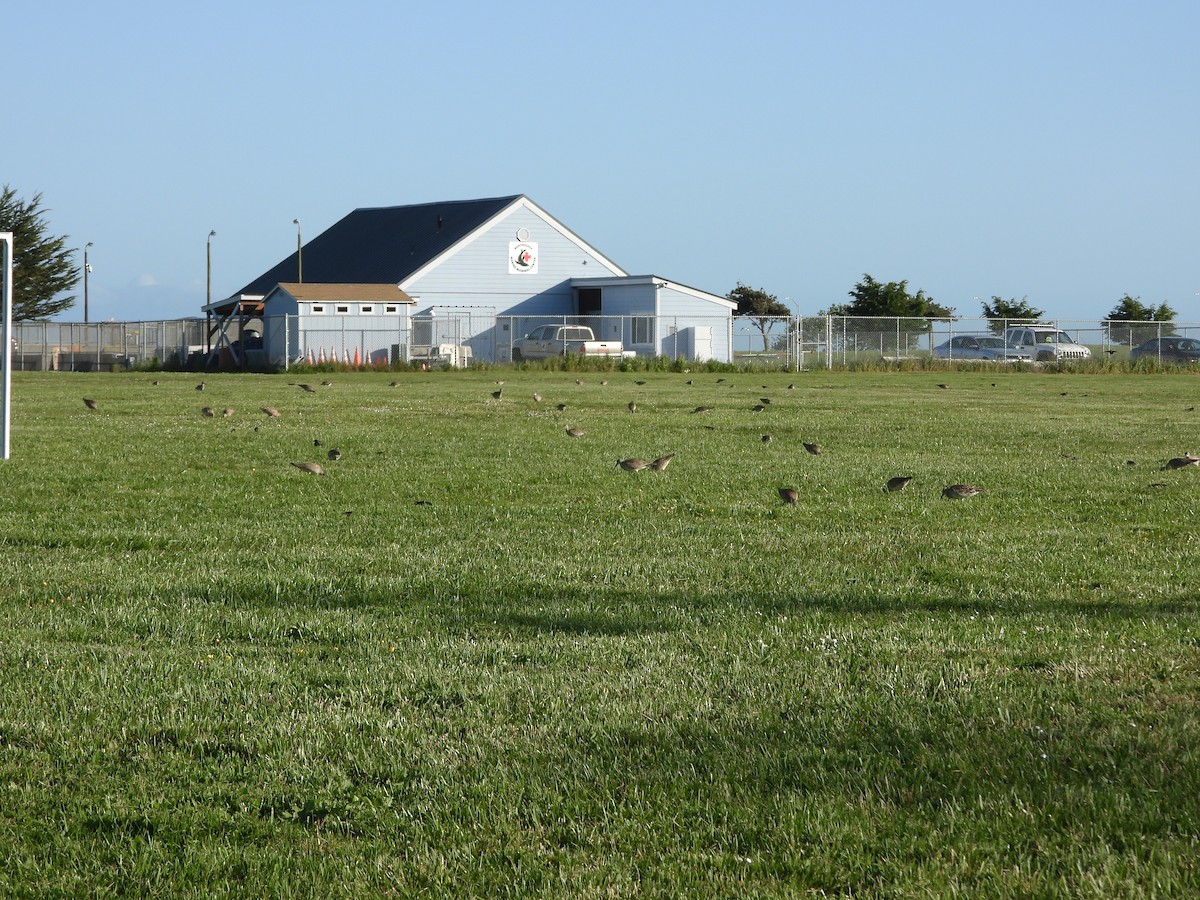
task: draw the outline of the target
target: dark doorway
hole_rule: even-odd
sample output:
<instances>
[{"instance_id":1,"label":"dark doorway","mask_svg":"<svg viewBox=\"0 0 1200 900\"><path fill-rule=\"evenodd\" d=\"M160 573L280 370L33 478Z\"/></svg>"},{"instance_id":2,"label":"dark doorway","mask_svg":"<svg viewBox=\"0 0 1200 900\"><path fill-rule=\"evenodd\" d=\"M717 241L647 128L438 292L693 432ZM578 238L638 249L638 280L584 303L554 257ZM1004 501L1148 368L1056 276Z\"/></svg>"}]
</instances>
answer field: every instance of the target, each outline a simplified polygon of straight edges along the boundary
<instances>
[{"instance_id":1,"label":"dark doorway","mask_svg":"<svg viewBox=\"0 0 1200 900\"><path fill-rule=\"evenodd\" d=\"M600 288L577 288L577 315L582 316L596 316L600 315L602 305Z\"/></svg>"}]
</instances>

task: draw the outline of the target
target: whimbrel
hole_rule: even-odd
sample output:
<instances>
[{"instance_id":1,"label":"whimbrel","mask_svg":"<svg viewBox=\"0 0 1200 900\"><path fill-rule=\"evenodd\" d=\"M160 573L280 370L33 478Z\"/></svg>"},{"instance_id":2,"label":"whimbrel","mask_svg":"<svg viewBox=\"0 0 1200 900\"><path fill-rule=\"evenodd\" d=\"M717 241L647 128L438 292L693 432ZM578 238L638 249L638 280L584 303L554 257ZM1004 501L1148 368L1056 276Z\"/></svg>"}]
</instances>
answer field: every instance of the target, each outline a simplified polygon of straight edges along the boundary
<instances>
[{"instance_id":1,"label":"whimbrel","mask_svg":"<svg viewBox=\"0 0 1200 900\"><path fill-rule=\"evenodd\" d=\"M821 445L819 443L811 442L803 442L803 446L807 452L813 455L821 455L822 451Z\"/></svg>"},{"instance_id":2,"label":"whimbrel","mask_svg":"<svg viewBox=\"0 0 1200 900\"><path fill-rule=\"evenodd\" d=\"M1183 456L1170 459L1162 468L1162 471L1181 468L1195 465L1200 466L1200 456L1197 456L1190 452L1186 452Z\"/></svg>"},{"instance_id":3,"label":"whimbrel","mask_svg":"<svg viewBox=\"0 0 1200 900\"><path fill-rule=\"evenodd\" d=\"M319 463L306 461L302 462L292 462L291 465L309 474L324 476L326 473L324 469Z\"/></svg>"},{"instance_id":4,"label":"whimbrel","mask_svg":"<svg viewBox=\"0 0 1200 900\"><path fill-rule=\"evenodd\" d=\"M664 471L668 466L675 455L672 453L656 459L649 466L657 471Z\"/></svg>"},{"instance_id":5,"label":"whimbrel","mask_svg":"<svg viewBox=\"0 0 1200 900\"><path fill-rule=\"evenodd\" d=\"M898 492L904 490L908 483L912 480L913 476L897 476L889 479L884 488L884 492Z\"/></svg>"},{"instance_id":6,"label":"whimbrel","mask_svg":"<svg viewBox=\"0 0 1200 900\"><path fill-rule=\"evenodd\" d=\"M87 398L83 398L83 402L88 409L94 410L98 408L98 403L93 399Z\"/></svg>"},{"instance_id":7,"label":"whimbrel","mask_svg":"<svg viewBox=\"0 0 1200 900\"><path fill-rule=\"evenodd\" d=\"M637 472L647 468L652 464L648 461L640 458L629 458L617 460L616 465L627 471Z\"/></svg>"},{"instance_id":8,"label":"whimbrel","mask_svg":"<svg viewBox=\"0 0 1200 900\"><path fill-rule=\"evenodd\" d=\"M790 505L796 505L798 498L798 493L796 489L792 488L778 488L778 495L781 501Z\"/></svg>"},{"instance_id":9,"label":"whimbrel","mask_svg":"<svg viewBox=\"0 0 1200 900\"><path fill-rule=\"evenodd\" d=\"M968 484L954 484L943 489L942 496L946 498L955 500L966 499L975 496L985 491L980 487Z\"/></svg>"}]
</instances>

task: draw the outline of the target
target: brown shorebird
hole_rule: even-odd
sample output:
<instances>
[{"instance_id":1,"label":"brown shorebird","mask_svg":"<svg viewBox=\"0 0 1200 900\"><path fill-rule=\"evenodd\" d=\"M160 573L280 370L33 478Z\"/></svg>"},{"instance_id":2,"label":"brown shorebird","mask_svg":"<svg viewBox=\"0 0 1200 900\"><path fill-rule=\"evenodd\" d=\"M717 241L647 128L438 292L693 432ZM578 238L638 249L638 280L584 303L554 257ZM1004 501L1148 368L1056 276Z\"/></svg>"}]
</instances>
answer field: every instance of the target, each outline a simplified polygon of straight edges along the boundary
<instances>
[{"instance_id":1,"label":"brown shorebird","mask_svg":"<svg viewBox=\"0 0 1200 900\"><path fill-rule=\"evenodd\" d=\"M491 393L492 398L496 400L500 400L502 396L502 389L499 389Z\"/></svg>"},{"instance_id":2,"label":"brown shorebird","mask_svg":"<svg viewBox=\"0 0 1200 900\"><path fill-rule=\"evenodd\" d=\"M303 391L307 393L316 393L316 389L310 385L306 383L300 383L296 385Z\"/></svg>"},{"instance_id":3,"label":"brown shorebird","mask_svg":"<svg viewBox=\"0 0 1200 900\"><path fill-rule=\"evenodd\" d=\"M1163 471L1167 470L1183 468L1189 466L1200 466L1200 456L1197 456L1190 452L1186 452L1183 456L1170 459L1162 468Z\"/></svg>"},{"instance_id":4,"label":"brown shorebird","mask_svg":"<svg viewBox=\"0 0 1200 900\"><path fill-rule=\"evenodd\" d=\"M675 455L673 453L656 459L650 463L650 467L657 471L664 471L668 466Z\"/></svg>"},{"instance_id":5,"label":"brown shorebird","mask_svg":"<svg viewBox=\"0 0 1200 900\"><path fill-rule=\"evenodd\" d=\"M770 443L773 439L770 434L764 434L760 436L760 441L765 444Z\"/></svg>"},{"instance_id":6,"label":"brown shorebird","mask_svg":"<svg viewBox=\"0 0 1200 900\"><path fill-rule=\"evenodd\" d=\"M756 404L750 408L754 411L759 412L766 410L766 406L762 404Z\"/></svg>"},{"instance_id":7,"label":"brown shorebird","mask_svg":"<svg viewBox=\"0 0 1200 900\"><path fill-rule=\"evenodd\" d=\"M904 490L908 483L912 480L913 476L896 476L888 480L883 490L886 492L898 492Z\"/></svg>"},{"instance_id":8,"label":"brown shorebird","mask_svg":"<svg viewBox=\"0 0 1200 900\"><path fill-rule=\"evenodd\" d=\"M940 389L948 389L948 385L944 383L940 383L936 386Z\"/></svg>"},{"instance_id":9,"label":"brown shorebird","mask_svg":"<svg viewBox=\"0 0 1200 900\"><path fill-rule=\"evenodd\" d=\"M561 412L566 410L567 406L565 403L559 403L556 405L556 409Z\"/></svg>"},{"instance_id":10,"label":"brown shorebird","mask_svg":"<svg viewBox=\"0 0 1200 900\"><path fill-rule=\"evenodd\" d=\"M583 429L576 427L567 427L565 430L566 435L572 437L581 437L586 433Z\"/></svg>"},{"instance_id":11,"label":"brown shorebird","mask_svg":"<svg viewBox=\"0 0 1200 900\"><path fill-rule=\"evenodd\" d=\"M942 496L946 498L955 500L966 499L975 496L984 492L984 489L970 484L954 484L943 489Z\"/></svg>"},{"instance_id":12,"label":"brown shorebird","mask_svg":"<svg viewBox=\"0 0 1200 900\"><path fill-rule=\"evenodd\" d=\"M760 403L764 405L769 405L771 402L770 398L763 397L759 399Z\"/></svg>"},{"instance_id":13,"label":"brown shorebird","mask_svg":"<svg viewBox=\"0 0 1200 900\"><path fill-rule=\"evenodd\" d=\"M322 386L330 386L332 385L332 381L328 380L322 380L321 383Z\"/></svg>"},{"instance_id":14,"label":"brown shorebird","mask_svg":"<svg viewBox=\"0 0 1200 900\"><path fill-rule=\"evenodd\" d=\"M628 410L632 413L636 413L638 409L636 402L630 401L627 405Z\"/></svg>"},{"instance_id":15,"label":"brown shorebird","mask_svg":"<svg viewBox=\"0 0 1200 900\"><path fill-rule=\"evenodd\" d=\"M204 391L206 386L204 382L200 382L202 383L197 384L195 388L195 390L200 391Z\"/></svg>"},{"instance_id":16,"label":"brown shorebird","mask_svg":"<svg viewBox=\"0 0 1200 900\"><path fill-rule=\"evenodd\" d=\"M641 386L646 384L646 380L635 380L635 385Z\"/></svg>"},{"instance_id":17,"label":"brown shorebird","mask_svg":"<svg viewBox=\"0 0 1200 900\"><path fill-rule=\"evenodd\" d=\"M778 495L781 501L790 505L797 505L798 493L796 489L792 488L778 488Z\"/></svg>"},{"instance_id":18,"label":"brown shorebird","mask_svg":"<svg viewBox=\"0 0 1200 900\"><path fill-rule=\"evenodd\" d=\"M280 417L280 413L278 409L270 406L264 406L259 409L270 418L276 418Z\"/></svg>"},{"instance_id":19,"label":"brown shorebird","mask_svg":"<svg viewBox=\"0 0 1200 900\"><path fill-rule=\"evenodd\" d=\"M807 452L813 455L821 455L822 451L821 445L819 443L809 442L803 442L803 446Z\"/></svg>"},{"instance_id":20,"label":"brown shorebird","mask_svg":"<svg viewBox=\"0 0 1200 900\"><path fill-rule=\"evenodd\" d=\"M215 417L216 414L214 409L206 406L201 409L202 416L210 418Z\"/></svg>"},{"instance_id":21,"label":"brown shorebird","mask_svg":"<svg viewBox=\"0 0 1200 900\"><path fill-rule=\"evenodd\" d=\"M94 410L98 408L98 403L93 399L87 398L83 398L83 402L88 409Z\"/></svg>"},{"instance_id":22,"label":"brown shorebird","mask_svg":"<svg viewBox=\"0 0 1200 900\"><path fill-rule=\"evenodd\" d=\"M340 450L336 448L331 448L327 454L327 458L332 461L337 461L343 456Z\"/></svg>"},{"instance_id":23,"label":"brown shorebird","mask_svg":"<svg viewBox=\"0 0 1200 900\"><path fill-rule=\"evenodd\" d=\"M535 403L540 403L543 398L541 394L537 392L532 393L532 397Z\"/></svg>"},{"instance_id":24,"label":"brown shorebird","mask_svg":"<svg viewBox=\"0 0 1200 900\"><path fill-rule=\"evenodd\" d=\"M222 418L229 418L233 416L235 411L233 407L225 407L222 412Z\"/></svg>"},{"instance_id":25,"label":"brown shorebird","mask_svg":"<svg viewBox=\"0 0 1200 900\"><path fill-rule=\"evenodd\" d=\"M291 465L309 474L324 476L326 473L323 467L319 463L303 461L305 462L292 462Z\"/></svg>"},{"instance_id":26,"label":"brown shorebird","mask_svg":"<svg viewBox=\"0 0 1200 900\"><path fill-rule=\"evenodd\" d=\"M628 458L618 460L616 465L625 470L635 472L643 470L647 468L652 464L648 461L640 458Z\"/></svg>"},{"instance_id":27,"label":"brown shorebird","mask_svg":"<svg viewBox=\"0 0 1200 900\"><path fill-rule=\"evenodd\" d=\"M707 412L712 411L713 407L705 405L695 407L692 411L694 413L703 413Z\"/></svg>"}]
</instances>

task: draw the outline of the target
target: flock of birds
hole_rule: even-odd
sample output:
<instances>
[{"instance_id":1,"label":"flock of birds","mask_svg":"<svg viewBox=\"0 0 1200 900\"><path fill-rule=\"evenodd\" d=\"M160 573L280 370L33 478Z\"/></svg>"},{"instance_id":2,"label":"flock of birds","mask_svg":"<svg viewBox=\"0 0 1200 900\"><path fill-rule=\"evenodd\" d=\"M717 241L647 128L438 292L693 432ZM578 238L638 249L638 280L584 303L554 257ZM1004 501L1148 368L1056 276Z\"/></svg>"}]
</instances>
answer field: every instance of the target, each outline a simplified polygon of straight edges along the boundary
<instances>
[{"instance_id":1,"label":"flock of birds","mask_svg":"<svg viewBox=\"0 0 1200 900\"><path fill-rule=\"evenodd\" d=\"M652 460L635 457L618 459L615 466L630 472L654 471L663 473L677 454L671 453ZM947 485L940 493L945 499L964 500L985 493L984 487L965 483ZM1192 466L1200 467L1200 456L1187 451L1183 456L1170 458L1161 470L1174 470ZM902 492L915 477L911 475L899 475L889 479L882 488L885 493ZM317 476L328 475L322 463L311 461L294 461L289 464L305 473ZM779 487L777 493L780 501L788 505L797 505L800 496L797 489L790 487ZM820 444L813 442L802 442L805 452L814 455L821 455L823 451ZM281 412L274 406L260 406L260 411L270 419L281 418ZM573 426L567 426L564 433L572 439L586 436L586 430ZM758 403L749 408L760 413L771 404L771 398L761 397ZM304 393L316 393L317 389L310 384L291 382L290 386L299 387ZM332 448L325 453L328 461L338 461L342 456L340 449ZM497 381L498 388L490 394L493 400L500 401L504 394L503 381ZM218 414L214 407L204 406L200 411L205 418L215 418ZM100 404L94 399L85 397L82 402L89 410L97 410ZM691 410L694 415L713 411L714 406L700 405ZM234 407L225 406L220 413L221 418L231 418L235 413ZM637 401L630 401L626 406L630 413L638 413ZM544 398L540 392L534 391L531 396L535 403L541 403ZM765 444L774 440L770 434L761 434L761 441ZM203 392L207 385L201 381L194 389ZM568 408L564 402L555 406L561 412ZM327 387L333 383L325 379L320 385ZM643 386L646 381L636 380L634 385ZM937 388L947 389L948 385L938 383ZM314 446L321 446L320 439L314 439ZM393 380L390 386L395 387L401 383ZM795 389L795 384L788 384L788 390ZM608 385L608 380L602 380L601 385ZM582 384L583 380L577 379L575 384ZM717 383L723 383L726 379L720 378Z\"/></svg>"},{"instance_id":2,"label":"flock of birds","mask_svg":"<svg viewBox=\"0 0 1200 900\"><path fill-rule=\"evenodd\" d=\"M675 457L673 453L653 460L633 457L616 460L616 466L628 472L664 471ZM985 493L983 488L973 484L957 483L945 487L940 494L947 499L964 500ZM892 493L903 491L915 476L902 475L890 478L883 487L883 492ZM779 498L784 504L797 505L800 496L797 489L789 487L780 487L777 492ZM768 397L761 397L749 408L755 412L763 412L773 401ZM801 444L810 455L821 455L823 451L819 443L806 441ZM579 427L569 426L564 430L568 437L577 438L587 433ZM503 381L497 381L498 388L491 393L492 400L499 401L504 397ZM691 410L692 414L701 414L713 411L714 407L707 405L698 405ZM626 405L629 413L638 413L637 401L631 401ZM531 396L535 403L541 403L544 398L540 392L534 391ZM762 434L760 440L765 444L773 442L772 434ZM556 407L560 411L566 410L566 405L560 402ZM647 382L637 379L634 384L640 386ZM938 384L939 389L948 389L948 384ZM788 384L788 390L794 390L795 384ZM582 379L577 379L575 384L583 384ZM688 380L686 384L693 385L695 380ZM605 385L609 382L605 379L599 383ZM723 383L726 379L720 378L717 383Z\"/></svg>"}]
</instances>

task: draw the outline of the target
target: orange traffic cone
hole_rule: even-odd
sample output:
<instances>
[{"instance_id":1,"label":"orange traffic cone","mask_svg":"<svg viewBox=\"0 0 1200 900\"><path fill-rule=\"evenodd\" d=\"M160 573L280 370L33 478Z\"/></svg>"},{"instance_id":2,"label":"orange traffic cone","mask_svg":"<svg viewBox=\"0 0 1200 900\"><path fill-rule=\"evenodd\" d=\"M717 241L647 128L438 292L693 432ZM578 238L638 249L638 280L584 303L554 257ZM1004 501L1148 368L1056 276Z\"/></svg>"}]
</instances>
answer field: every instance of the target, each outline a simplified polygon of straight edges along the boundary
<instances>
[{"instance_id":1,"label":"orange traffic cone","mask_svg":"<svg viewBox=\"0 0 1200 900\"><path fill-rule=\"evenodd\" d=\"M325 349L322 345L319 352L318 361L317 359L318 364L324 364L327 360Z\"/></svg>"},{"instance_id":2,"label":"orange traffic cone","mask_svg":"<svg viewBox=\"0 0 1200 900\"><path fill-rule=\"evenodd\" d=\"M361 362L360 349L356 345L354 352L353 361L353 365L356 369L361 366Z\"/></svg>"}]
</instances>

